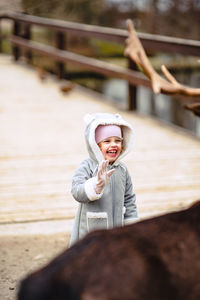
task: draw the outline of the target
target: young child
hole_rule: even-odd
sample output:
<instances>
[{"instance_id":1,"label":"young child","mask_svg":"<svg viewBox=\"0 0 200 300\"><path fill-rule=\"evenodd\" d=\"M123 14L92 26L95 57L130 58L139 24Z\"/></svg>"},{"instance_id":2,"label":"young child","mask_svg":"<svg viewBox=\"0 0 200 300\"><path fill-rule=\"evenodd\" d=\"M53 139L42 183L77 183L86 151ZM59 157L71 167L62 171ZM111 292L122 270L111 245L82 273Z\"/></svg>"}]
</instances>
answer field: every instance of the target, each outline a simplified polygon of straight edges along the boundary
<instances>
[{"instance_id":1,"label":"young child","mask_svg":"<svg viewBox=\"0 0 200 300\"><path fill-rule=\"evenodd\" d=\"M97 113L99 114L86 115L84 119L86 123L85 136L87 147L89 154L89 158L83 161L76 170L72 180L72 196L80 203L77 211L73 227L70 243L71 245L91 231L97 229L105 229L132 223L138 219L137 210L135 200L135 195L132 188L131 178L125 165L121 160L130 150L133 138L133 131L131 126L118 114Z\"/></svg>"}]
</instances>

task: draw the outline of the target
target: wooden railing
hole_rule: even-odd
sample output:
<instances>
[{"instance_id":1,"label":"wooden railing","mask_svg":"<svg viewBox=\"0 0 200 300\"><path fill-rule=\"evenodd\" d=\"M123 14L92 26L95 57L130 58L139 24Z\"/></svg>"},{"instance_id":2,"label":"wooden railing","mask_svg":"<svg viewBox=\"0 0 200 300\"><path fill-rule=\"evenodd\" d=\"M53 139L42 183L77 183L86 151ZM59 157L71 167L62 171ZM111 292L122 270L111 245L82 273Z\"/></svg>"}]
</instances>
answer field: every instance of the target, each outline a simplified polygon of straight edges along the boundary
<instances>
[{"instance_id":1,"label":"wooden railing","mask_svg":"<svg viewBox=\"0 0 200 300\"><path fill-rule=\"evenodd\" d=\"M127 34L127 30L116 29L89 25L65 21L38 17L22 14L13 13L9 14L0 15L0 19L8 19L13 21L13 33L9 38L13 46L13 53L15 60L18 60L20 56L20 49L24 48L26 51L27 60L31 58L33 52L53 58L57 64L57 70L59 78L64 77L64 64L68 62L73 63L73 64L101 74L126 80L129 84L129 90L128 109L132 110L136 109L136 86L141 85L150 88L150 82L146 79L142 73L138 71L134 63L128 59L128 68L124 68L119 66L88 57L72 52L66 50L66 33L72 34L74 36L99 39L124 44ZM142 33L137 33L145 49L147 50L171 53L177 53L185 55L200 56L200 41L188 40L148 34ZM32 26L38 26L47 28L56 32L56 47L54 47L36 42L31 40L31 30Z\"/></svg>"}]
</instances>

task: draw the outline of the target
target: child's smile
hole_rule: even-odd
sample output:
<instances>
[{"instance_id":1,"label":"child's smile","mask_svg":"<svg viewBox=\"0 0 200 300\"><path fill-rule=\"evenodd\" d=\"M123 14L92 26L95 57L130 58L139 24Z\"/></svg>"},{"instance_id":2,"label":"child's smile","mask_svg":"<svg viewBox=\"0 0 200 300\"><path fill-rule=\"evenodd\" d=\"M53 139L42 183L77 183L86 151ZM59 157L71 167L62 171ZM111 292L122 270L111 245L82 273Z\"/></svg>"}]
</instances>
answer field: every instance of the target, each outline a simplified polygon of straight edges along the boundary
<instances>
[{"instance_id":1,"label":"child's smile","mask_svg":"<svg viewBox=\"0 0 200 300\"><path fill-rule=\"evenodd\" d=\"M110 163L114 162L119 156L122 150L122 139L118 137L110 137L105 139L98 144L101 151L106 161L107 159L109 162Z\"/></svg>"}]
</instances>

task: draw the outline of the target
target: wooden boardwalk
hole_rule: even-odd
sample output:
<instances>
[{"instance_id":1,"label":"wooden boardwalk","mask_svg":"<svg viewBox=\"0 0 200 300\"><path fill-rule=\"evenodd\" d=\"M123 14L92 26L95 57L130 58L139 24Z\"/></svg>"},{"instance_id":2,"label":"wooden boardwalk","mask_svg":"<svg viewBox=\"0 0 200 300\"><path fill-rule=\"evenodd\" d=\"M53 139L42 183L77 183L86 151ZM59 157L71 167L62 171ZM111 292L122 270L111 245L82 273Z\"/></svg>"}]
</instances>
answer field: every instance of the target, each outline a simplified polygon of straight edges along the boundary
<instances>
[{"instance_id":1,"label":"wooden boardwalk","mask_svg":"<svg viewBox=\"0 0 200 300\"><path fill-rule=\"evenodd\" d=\"M9 56L0 55L0 234L11 234L15 232L28 233L45 230L70 231L72 222L77 205L70 193L72 176L76 167L87 155L84 138L84 130L83 117L86 113L105 112L120 113L135 128L135 138L133 150L124 160L130 171L137 196L137 203L140 217L144 218L187 207L191 203L200 199L200 141L186 133L174 127L162 124L151 118L131 112L121 112L103 99L101 95L77 86L69 93L63 95L60 89L61 82L49 75L44 82L40 80L35 70L21 63L15 64Z\"/></svg>"}]
</instances>

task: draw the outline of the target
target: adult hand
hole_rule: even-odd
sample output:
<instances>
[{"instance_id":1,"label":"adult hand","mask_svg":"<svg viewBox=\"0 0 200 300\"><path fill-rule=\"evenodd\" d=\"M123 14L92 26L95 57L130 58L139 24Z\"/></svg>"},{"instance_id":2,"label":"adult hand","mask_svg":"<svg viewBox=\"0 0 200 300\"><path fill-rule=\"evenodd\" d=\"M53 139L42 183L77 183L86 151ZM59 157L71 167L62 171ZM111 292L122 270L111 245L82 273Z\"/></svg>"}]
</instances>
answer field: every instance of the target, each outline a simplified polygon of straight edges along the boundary
<instances>
[{"instance_id":1,"label":"adult hand","mask_svg":"<svg viewBox=\"0 0 200 300\"><path fill-rule=\"evenodd\" d=\"M103 160L100 164L98 168L97 177L97 181L95 189L95 192L98 194L100 194L103 190L107 182L112 174L114 173L115 169L110 169L112 170L107 171L107 169L109 162L108 160Z\"/></svg>"}]
</instances>

